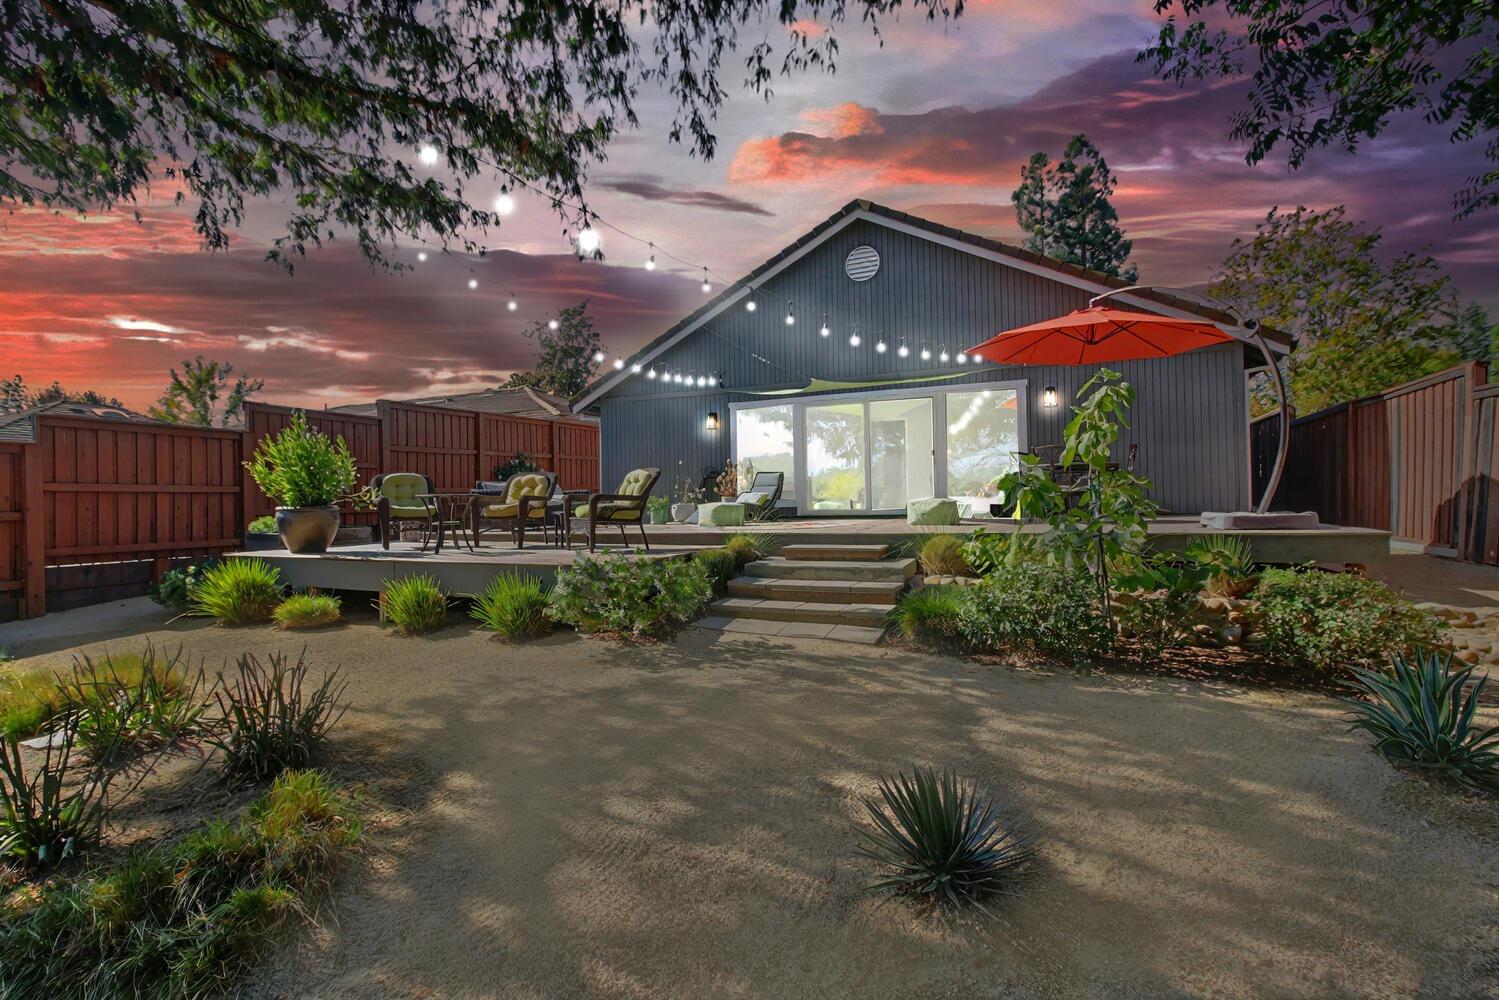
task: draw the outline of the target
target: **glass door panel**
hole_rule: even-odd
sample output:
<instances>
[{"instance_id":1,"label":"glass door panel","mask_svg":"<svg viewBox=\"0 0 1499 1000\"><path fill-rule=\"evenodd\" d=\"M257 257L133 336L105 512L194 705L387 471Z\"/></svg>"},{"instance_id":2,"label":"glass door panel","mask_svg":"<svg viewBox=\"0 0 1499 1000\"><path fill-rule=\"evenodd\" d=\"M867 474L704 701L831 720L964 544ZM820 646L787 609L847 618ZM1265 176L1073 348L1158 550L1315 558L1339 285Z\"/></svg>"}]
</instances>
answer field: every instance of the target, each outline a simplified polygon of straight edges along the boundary
<instances>
[{"instance_id":1,"label":"glass door panel","mask_svg":"<svg viewBox=\"0 0 1499 1000\"><path fill-rule=\"evenodd\" d=\"M864 403L826 404L805 407L806 437L806 470L809 493L806 505L809 509L826 511L867 509L866 494L866 446L864 422Z\"/></svg>"},{"instance_id":2,"label":"glass door panel","mask_svg":"<svg viewBox=\"0 0 1499 1000\"><path fill-rule=\"evenodd\" d=\"M871 510L904 510L909 500L934 496L933 398L918 398L879 400L869 402L869 453Z\"/></svg>"},{"instance_id":3,"label":"glass door panel","mask_svg":"<svg viewBox=\"0 0 1499 1000\"><path fill-rule=\"evenodd\" d=\"M796 493L793 406L783 405L738 409L735 415L735 439L736 462L742 473L747 463L756 472L784 472L783 500L795 499ZM751 480L747 478L742 487L746 489Z\"/></svg>"},{"instance_id":4,"label":"glass door panel","mask_svg":"<svg viewBox=\"0 0 1499 1000\"><path fill-rule=\"evenodd\" d=\"M987 507L994 493L990 483L996 478L1016 468L1015 453L1020 450L1020 427L1017 389L1010 388L951 392L946 394L947 446L947 493L962 505L981 510Z\"/></svg>"}]
</instances>

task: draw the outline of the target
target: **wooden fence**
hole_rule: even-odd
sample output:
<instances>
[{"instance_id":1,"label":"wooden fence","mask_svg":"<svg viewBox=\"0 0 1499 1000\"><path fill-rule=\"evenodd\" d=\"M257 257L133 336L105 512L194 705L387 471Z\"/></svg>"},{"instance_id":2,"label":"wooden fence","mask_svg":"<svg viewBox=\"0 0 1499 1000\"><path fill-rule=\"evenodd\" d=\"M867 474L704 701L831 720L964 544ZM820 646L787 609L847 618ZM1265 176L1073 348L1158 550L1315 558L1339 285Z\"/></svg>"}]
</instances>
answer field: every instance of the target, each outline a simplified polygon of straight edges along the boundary
<instances>
[{"instance_id":1,"label":"wooden fence","mask_svg":"<svg viewBox=\"0 0 1499 1000\"><path fill-rule=\"evenodd\" d=\"M0 622L140 594L174 562L221 554L241 546L247 522L273 509L241 464L263 437L279 432L291 420L292 408L251 402L247 407L245 431L180 427L150 422L39 414L34 443L0 442ZM374 417L307 410L310 424L349 443L363 484L382 471L419 471L431 476L439 490L466 490L521 452L544 469L557 472L564 488L599 488L598 427L593 423L515 417L380 401ZM349 513L352 523L374 523L373 511Z\"/></svg>"},{"instance_id":2,"label":"wooden fence","mask_svg":"<svg viewBox=\"0 0 1499 1000\"><path fill-rule=\"evenodd\" d=\"M1476 467L1481 441L1492 441L1497 408L1492 401L1498 389L1487 385L1483 365L1467 364L1389 389L1380 394L1323 410L1294 420L1286 472L1273 504L1278 509L1315 510L1324 522L1389 530L1396 539L1418 543L1439 554L1471 556L1476 531L1489 526L1471 516L1478 503L1486 509L1492 476ZM1278 415L1256 419L1251 430L1255 497L1264 491L1278 436ZM1488 530L1481 548L1499 547L1499 526Z\"/></svg>"}]
</instances>

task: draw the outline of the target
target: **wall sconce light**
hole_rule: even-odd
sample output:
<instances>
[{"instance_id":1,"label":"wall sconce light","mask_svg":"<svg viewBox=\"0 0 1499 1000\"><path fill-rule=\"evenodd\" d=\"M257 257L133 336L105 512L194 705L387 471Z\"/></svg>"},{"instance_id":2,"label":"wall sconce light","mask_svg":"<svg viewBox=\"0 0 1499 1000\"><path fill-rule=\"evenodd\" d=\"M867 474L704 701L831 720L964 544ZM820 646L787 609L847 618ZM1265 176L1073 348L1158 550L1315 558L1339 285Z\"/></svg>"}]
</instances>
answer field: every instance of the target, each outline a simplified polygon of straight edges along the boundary
<instances>
[{"instance_id":1,"label":"wall sconce light","mask_svg":"<svg viewBox=\"0 0 1499 1000\"><path fill-rule=\"evenodd\" d=\"M1043 391L1042 406L1049 408L1055 408L1058 404L1058 394L1055 386L1046 386Z\"/></svg>"},{"instance_id":2,"label":"wall sconce light","mask_svg":"<svg viewBox=\"0 0 1499 1000\"><path fill-rule=\"evenodd\" d=\"M715 431L719 430L720 426L719 414L715 411L711 411L707 414L704 427L708 431Z\"/></svg>"}]
</instances>

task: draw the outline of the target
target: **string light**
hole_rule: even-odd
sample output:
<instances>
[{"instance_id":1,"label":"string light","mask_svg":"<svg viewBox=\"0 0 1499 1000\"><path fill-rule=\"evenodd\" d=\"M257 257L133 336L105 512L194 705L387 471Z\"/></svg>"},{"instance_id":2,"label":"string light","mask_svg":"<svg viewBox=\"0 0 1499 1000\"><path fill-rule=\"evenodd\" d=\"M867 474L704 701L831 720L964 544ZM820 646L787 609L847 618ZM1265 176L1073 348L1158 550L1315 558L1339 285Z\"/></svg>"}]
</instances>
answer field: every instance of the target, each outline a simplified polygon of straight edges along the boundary
<instances>
[{"instance_id":1,"label":"string light","mask_svg":"<svg viewBox=\"0 0 1499 1000\"><path fill-rule=\"evenodd\" d=\"M703 280L701 284L701 289L704 294L709 294L713 288L709 279L709 272L705 265L703 269Z\"/></svg>"},{"instance_id":2,"label":"string light","mask_svg":"<svg viewBox=\"0 0 1499 1000\"><path fill-rule=\"evenodd\" d=\"M788 300L787 312L785 316L784 321L787 326L791 326L795 324L795 316L791 301Z\"/></svg>"},{"instance_id":3,"label":"string light","mask_svg":"<svg viewBox=\"0 0 1499 1000\"><path fill-rule=\"evenodd\" d=\"M631 365L631 370L633 374L639 374L642 369L642 365L638 362L636 362Z\"/></svg>"},{"instance_id":4,"label":"string light","mask_svg":"<svg viewBox=\"0 0 1499 1000\"><path fill-rule=\"evenodd\" d=\"M754 312L757 308L757 304L753 298L747 298L745 308L749 312Z\"/></svg>"},{"instance_id":5,"label":"string light","mask_svg":"<svg viewBox=\"0 0 1499 1000\"><path fill-rule=\"evenodd\" d=\"M939 355L939 362L945 363L949 361L949 355L944 345Z\"/></svg>"},{"instance_id":6,"label":"string light","mask_svg":"<svg viewBox=\"0 0 1499 1000\"><path fill-rule=\"evenodd\" d=\"M579 251L584 254L594 254L600 251L602 244L602 240L598 232L590 227L586 227L578 233L577 242Z\"/></svg>"},{"instance_id":7,"label":"string light","mask_svg":"<svg viewBox=\"0 0 1499 1000\"><path fill-rule=\"evenodd\" d=\"M467 281L467 286L470 290L477 289L478 285L477 279L471 278Z\"/></svg>"},{"instance_id":8,"label":"string light","mask_svg":"<svg viewBox=\"0 0 1499 1000\"><path fill-rule=\"evenodd\" d=\"M419 159L422 164L426 166L432 166L437 163L439 156L438 151L434 145L428 143L421 146L419 150Z\"/></svg>"},{"instance_id":9,"label":"string light","mask_svg":"<svg viewBox=\"0 0 1499 1000\"><path fill-rule=\"evenodd\" d=\"M503 192L495 198L494 205L494 209L496 213L502 216L508 216L514 211L515 207L514 199L507 193Z\"/></svg>"},{"instance_id":10,"label":"string light","mask_svg":"<svg viewBox=\"0 0 1499 1000\"><path fill-rule=\"evenodd\" d=\"M646 262L644 266L647 271L654 271L656 267L656 263L654 255L653 253Z\"/></svg>"},{"instance_id":11,"label":"string light","mask_svg":"<svg viewBox=\"0 0 1499 1000\"><path fill-rule=\"evenodd\" d=\"M657 378L657 373L655 367L653 366L648 369L646 375L648 379L653 380ZM640 370L638 364L634 366L636 371Z\"/></svg>"},{"instance_id":12,"label":"string light","mask_svg":"<svg viewBox=\"0 0 1499 1000\"><path fill-rule=\"evenodd\" d=\"M824 313L822 324L819 331L820 336L825 338L830 336L831 332L827 320L827 314Z\"/></svg>"},{"instance_id":13,"label":"string light","mask_svg":"<svg viewBox=\"0 0 1499 1000\"><path fill-rule=\"evenodd\" d=\"M906 358L909 354L909 349L906 345L905 338L901 338L897 349L897 353L900 358Z\"/></svg>"},{"instance_id":14,"label":"string light","mask_svg":"<svg viewBox=\"0 0 1499 1000\"><path fill-rule=\"evenodd\" d=\"M966 364L968 359L966 353L960 351L956 356L956 362L960 365Z\"/></svg>"},{"instance_id":15,"label":"string light","mask_svg":"<svg viewBox=\"0 0 1499 1000\"><path fill-rule=\"evenodd\" d=\"M708 377L705 375L699 375L697 382L698 387L706 387L708 383Z\"/></svg>"},{"instance_id":16,"label":"string light","mask_svg":"<svg viewBox=\"0 0 1499 1000\"><path fill-rule=\"evenodd\" d=\"M923 345L920 352L920 358L924 361L929 361L931 358L931 351L927 346Z\"/></svg>"},{"instance_id":17,"label":"string light","mask_svg":"<svg viewBox=\"0 0 1499 1000\"><path fill-rule=\"evenodd\" d=\"M426 262L428 259L428 253L424 250L418 252L417 256L418 262Z\"/></svg>"},{"instance_id":18,"label":"string light","mask_svg":"<svg viewBox=\"0 0 1499 1000\"><path fill-rule=\"evenodd\" d=\"M882 335L875 345L876 352L882 354L887 351L887 346Z\"/></svg>"},{"instance_id":19,"label":"string light","mask_svg":"<svg viewBox=\"0 0 1499 1000\"><path fill-rule=\"evenodd\" d=\"M850 346L856 347L860 345L861 341L860 335L856 332L850 335L848 342Z\"/></svg>"},{"instance_id":20,"label":"string light","mask_svg":"<svg viewBox=\"0 0 1499 1000\"><path fill-rule=\"evenodd\" d=\"M548 329L554 331L559 329L560 325L559 321L554 317L547 322Z\"/></svg>"},{"instance_id":21,"label":"string light","mask_svg":"<svg viewBox=\"0 0 1499 1000\"><path fill-rule=\"evenodd\" d=\"M614 361L613 366L616 371L621 370L625 367L624 359L616 357Z\"/></svg>"},{"instance_id":22,"label":"string light","mask_svg":"<svg viewBox=\"0 0 1499 1000\"><path fill-rule=\"evenodd\" d=\"M592 357L593 363L602 363L605 359L606 355L601 349L595 351Z\"/></svg>"}]
</instances>

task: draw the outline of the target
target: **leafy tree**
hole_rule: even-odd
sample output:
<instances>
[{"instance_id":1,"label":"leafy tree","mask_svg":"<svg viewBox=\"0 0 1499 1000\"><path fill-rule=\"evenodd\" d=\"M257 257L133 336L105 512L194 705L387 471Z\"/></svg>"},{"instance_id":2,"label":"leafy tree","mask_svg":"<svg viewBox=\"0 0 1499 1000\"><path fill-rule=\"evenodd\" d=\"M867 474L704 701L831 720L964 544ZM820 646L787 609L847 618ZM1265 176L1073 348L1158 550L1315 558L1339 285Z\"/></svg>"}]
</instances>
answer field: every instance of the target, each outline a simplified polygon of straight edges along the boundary
<instances>
[{"instance_id":1,"label":"leafy tree","mask_svg":"<svg viewBox=\"0 0 1499 1000\"><path fill-rule=\"evenodd\" d=\"M124 406L116 397L107 397L93 389L76 392L66 391L56 379L49 387L34 393L28 390L23 377L18 374L0 381L0 414L18 412L29 408L54 402L75 402L93 405Z\"/></svg>"},{"instance_id":2,"label":"leafy tree","mask_svg":"<svg viewBox=\"0 0 1499 1000\"><path fill-rule=\"evenodd\" d=\"M1226 261L1210 286L1211 294L1234 305L1244 315L1293 335L1299 342L1286 367L1292 402L1304 413L1374 393L1451 365L1458 356L1452 345L1452 320L1458 310L1453 284L1430 256L1407 253L1386 264L1379 255L1382 234L1347 219L1345 207L1339 206L1323 213L1300 207L1288 214L1272 209L1251 240L1235 240Z\"/></svg>"},{"instance_id":3,"label":"leafy tree","mask_svg":"<svg viewBox=\"0 0 1499 1000\"><path fill-rule=\"evenodd\" d=\"M1491 324L1486 310L1477 302L1471 302L1457 318L1453 328L1452 339L1454 346L1463 360L1474 361L1488 364L1499 352L1499 324Z\"/></svg>"},{"instance_id":4,"label":"leafy tree","mask_svg":"<svg viewBox=\"0 0 1499 1000\"><path fill-rule=\"evenodd\" d=\"M224 248L243 215L246 196L269 196L295 207L268 255L287 267L308 248L347 228L371 263L389 264L385 252L399 235L421 236L479 252L478 235L501 221L489 207L497 192L525 182L558 199L581 200L585 174L621 130L638 125L634 109L642 85L665 87L676 104L668 137L707 159L716 149L711 124L726 95L720 64L747 32L744 86L769 98L772 75L835 67L835 31L807 32L797 23L812 18L829 30L853 13L878 33L879 18L900 9L903 0L518 0L501 4L478 0L349 5L328 0L179 3L175 0L9 0L0 11L0 199L75 211L132 203L161 172L198 207L195 224L208 248ZM909 0L929 20L957 18L962 0ZM426 145L452 181L437 180L413 160ZM785 32L766 32L766 19L777 20Z\"/></svg>"},{"instance_id":5,"label":"leafy tree","mask_svg":"<svg viewBox=\"0 0 1499 1000\"><path fill-rule=\"evenodd\" d=\"M214 426L216 418L220 426L227 427L241 415L245 401L263 388L264 382L241 374L231 382L234 371L232 364L206 360L200 355L190 361L184 360L181 375L175 368L169 370L170 384L158 402L149 412L152 417L176 423L207 427ZM221 395L225 398L222 411L216 409Z\"/></svg>"},{"instance_id":6,"label":"leafy tree","mask_svg":"<svg viewBox=\"0 0 1499 1000\"><path fill-rule=\"evenodd\" d=\"M1335 144L1350 150L1383 131L1396 113L1416 112L1434 125L1447 126L1454 143L1486 137L1485 155L1494 168L1472 178L1453 200L1459 216L1499 205L1499 46L1499 4L1477 0L1427 0L1415 3L1377 3L1366 0L1155 0L1156 13L1171 15L1153 44L1140 54L1168 79L1241 78L1253 67L1247 107L1232 116L1232 136L1249 144L1248 161L1255 164L1284 142L1292 167L1299 167L1314 148Z\"/></svg>"},{"instance_id":7,"label":"leafy tree","mask_svg":"<svg viewBox=\"0 0 1499 1000\"><path fill-rule=\"evenodd\" d=\"M1038 253L1133 281L1138 278L1135 266L1124 267L1132 247L1119 224L1117 214L1109 200L1115 188L1115 179L1098 149L1081 133L1070 141L1061 159L1054 164L1044 152L1036 152L1021 172L1021 183L1011 195L1019 225L1028 235L1024 246Z\"/></svg>"},{"instance_id":8,"label":"leafy tree","mask_svg":"<svg viewBox=\"0 0 1499 1000\"><path fill-rule=\"evenodd\" d=\"M587 313L587 299L578 305L562 310L556 318L557 330L551 329L549 322L535 322L523 333L538 343L537 363L531 371L514 373L505 385L509 387L529 386L558 396L571 397L585 388L599 367L593 356L602 349L600 337Z\"/></svg>"}]
</instances>

